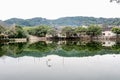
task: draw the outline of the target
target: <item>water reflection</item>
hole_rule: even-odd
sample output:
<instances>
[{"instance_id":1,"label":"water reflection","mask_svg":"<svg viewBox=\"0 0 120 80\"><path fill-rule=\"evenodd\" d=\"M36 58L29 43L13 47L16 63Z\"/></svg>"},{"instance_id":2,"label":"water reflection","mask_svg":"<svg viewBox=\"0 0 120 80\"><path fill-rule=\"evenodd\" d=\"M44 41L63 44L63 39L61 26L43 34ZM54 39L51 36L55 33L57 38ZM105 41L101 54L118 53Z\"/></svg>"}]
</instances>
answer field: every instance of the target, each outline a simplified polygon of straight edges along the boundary
<instances>
[{"instance_id":1,"label":"water reflection","mask_svg":"<svg viewBox=\"0 0 120 80\"><path fill-rule=\"evenodd\" d=\"M39 58L28 57L26 56L18 58L13 58L6 56L5 63L2 62L1 57L0 60L0 67L1 65L0 72L1 70L0 75L1 75L0 80L36 80L72 80L119 80L120 78L119 73L120 75L119 69L120 71L120 55L113 57L113 55L107 55L101 56L97 55L92 57L87 57L81 58L77 57L73 58L75 57L61 57L54 55L48 55L50 56L43 57L39 59ZM48 61L48 62L46 65L46 61Z\"/></svg>"},{"instance_id":2,"label":"water reflection","mask_svg":"<svg viewBox=\"0 0 120 80\"><path fill-rule=\"evenodd\" d=\"M0 75L1 75L0 80L120 80L120 75L119 77L120 71L119 73L120 69L120 44L118 43L113 44L115 45L107 46L103 45L103 43L101 42L95 42L71 41L54 41L46 42L40 41L42 42L30 43L13 43L5 44L1 43L0 46L0 72L1 70Z\"/></svg>"},{"instance_id":3,"label":"water reflection","mask_svg":"<svg viewBox=\"0 0 120 80\"><path fill-rule=\"evenodd\" d=\"M96 55L113 54L119 54L120 52L120 43L116 43L112 41L104 41L102 42L98 41L100 42L94 41L90 42L76 41L52 41L45 43L47 42L41 41L40 42L32 43L34 44L24 43L14 43L4 44L0 44L0 56L7 55L5 56L17 57L28 56L39 57L43 57L49 55L56 55L66 57L79 57L92 56Z\"/></svg>"},{"instance_id":4,"label":"water reflection","mask_svg":"<svg viewBox=\"0 0 120 80\"><path fill-rule=\"evenodd\" d=\"M116 42L112 41L108 41L110 40L106 41L102 41L102 46L109 47L110 47L116 44Z\"/></svg>"}]
</instances>

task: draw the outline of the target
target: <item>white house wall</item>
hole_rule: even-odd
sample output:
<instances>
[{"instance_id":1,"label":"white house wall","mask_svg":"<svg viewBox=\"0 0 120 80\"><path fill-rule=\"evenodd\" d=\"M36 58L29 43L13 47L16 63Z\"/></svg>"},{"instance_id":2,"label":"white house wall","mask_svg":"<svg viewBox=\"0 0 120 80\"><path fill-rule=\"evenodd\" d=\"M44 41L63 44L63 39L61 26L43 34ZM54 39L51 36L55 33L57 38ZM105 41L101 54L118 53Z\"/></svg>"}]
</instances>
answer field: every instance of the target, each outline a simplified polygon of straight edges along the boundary
<instances>
[{"instance_id":1,"label":"white house wall","mask_svg":"<svg viewBox=\"0 0 120 80\"><path fill-rule=\"evenodd\" d=\"M103 31L102 33L102 37L111 37L116 36L116 34L110 31Z\"/></svg>"}]
</instances>

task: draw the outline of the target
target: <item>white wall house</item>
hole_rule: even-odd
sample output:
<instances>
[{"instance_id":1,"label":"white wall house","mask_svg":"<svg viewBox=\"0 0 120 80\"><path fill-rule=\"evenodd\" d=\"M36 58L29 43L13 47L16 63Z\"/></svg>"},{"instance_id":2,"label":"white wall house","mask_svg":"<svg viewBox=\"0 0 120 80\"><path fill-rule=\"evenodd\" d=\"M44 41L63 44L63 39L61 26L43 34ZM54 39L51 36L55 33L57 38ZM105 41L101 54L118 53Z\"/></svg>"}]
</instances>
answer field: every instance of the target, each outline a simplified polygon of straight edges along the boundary
<instances>
[{"instance_id":1,"label":"white wall house","mask_svg":"<svg viewBox=\"0 0 120 80\"><path fill-rule=\"evenodd\" d=\"M111 31L102 31L102 37L113 37L117 35Z\"/></svg>"}]
</instances>

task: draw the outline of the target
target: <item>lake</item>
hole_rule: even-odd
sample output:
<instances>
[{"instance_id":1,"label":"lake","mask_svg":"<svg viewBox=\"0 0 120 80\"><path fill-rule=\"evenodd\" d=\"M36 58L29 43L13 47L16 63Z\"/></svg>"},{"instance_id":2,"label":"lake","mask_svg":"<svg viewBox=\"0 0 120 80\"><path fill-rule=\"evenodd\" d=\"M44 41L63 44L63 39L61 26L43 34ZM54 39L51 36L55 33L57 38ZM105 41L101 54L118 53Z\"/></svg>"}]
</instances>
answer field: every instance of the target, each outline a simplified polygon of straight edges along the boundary
<instances>
[{"instance_id":1,"label":"lake","mask_svg":"<svg viewBox=\"0 0 120 80\"><path fill-rule=\"evenodd\" d=\"M43 42L45 41L38 41L40 42L30 43L29 42L23 43L1 43L0 46L0 76L1 74L0 80L120 80L120 44L113 41L88 42L82 41L49 41Z\"/></svg>"}]
</instances>

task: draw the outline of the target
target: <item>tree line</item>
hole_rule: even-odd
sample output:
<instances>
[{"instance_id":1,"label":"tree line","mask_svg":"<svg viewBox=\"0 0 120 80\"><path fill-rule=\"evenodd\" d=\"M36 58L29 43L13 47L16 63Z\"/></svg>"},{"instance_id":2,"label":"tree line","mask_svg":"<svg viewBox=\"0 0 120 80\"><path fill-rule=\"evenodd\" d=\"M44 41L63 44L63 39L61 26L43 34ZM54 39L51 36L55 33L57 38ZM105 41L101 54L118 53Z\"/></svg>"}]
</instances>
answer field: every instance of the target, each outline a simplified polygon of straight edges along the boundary
<instances>
[{"instance_id":1,"label":"tree line","mask_svg":"<svg viewBox=\"0 0 120 80\"><path fill-rule=\"evenodd\" d=\"M65 38L69 38L74 37L79 38L83 35L87 35L92 39L93 37L97 37L97 36L101 35L102 31L102 27L97 25L91 25L87 27L80 27L82 26L75 27L71 27L67 26L62 28L56 28L44 25L42 25L35 27L26 29L20 26L15 26L11 28L8 28L10 29L0 26L0 34L4 33L5 34L9 36L7 37L14 38L25 38L29 35L32 35L40 37L46 37L46 35L51 35L53 37L60 37L59 34L62 34L60 35L67 37ZM110 30L117 35L115 36L118 37L119 37L120 31L120 27L114 27Z\"/></svg>"}]
</instances>

